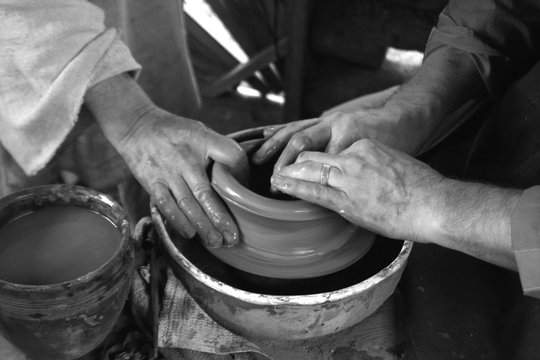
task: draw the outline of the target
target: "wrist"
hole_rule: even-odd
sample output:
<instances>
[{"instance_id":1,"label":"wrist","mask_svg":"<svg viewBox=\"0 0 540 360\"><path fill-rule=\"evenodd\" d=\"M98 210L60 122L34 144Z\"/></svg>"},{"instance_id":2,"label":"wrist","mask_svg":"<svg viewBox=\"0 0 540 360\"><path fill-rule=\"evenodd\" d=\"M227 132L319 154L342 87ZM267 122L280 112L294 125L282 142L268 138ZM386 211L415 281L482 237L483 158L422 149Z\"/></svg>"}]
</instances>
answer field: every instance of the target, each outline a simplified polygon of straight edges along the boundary
<instances>
[{"instance_id":1,"label":"wrist","mask_svg":"<svg viewBox=\"0 0 540 360\"><path fill-rule=\"evenodd\" d=\"M431 190L439 195L433 203L427 215L429 225L428 230L424 234L426 242L432 243L468 254L483 260L508 268L515 268L515 262L511 242L511 215L522 193L520 190L501 188L485 184L471 183L446 178Z\"/></svg>"},{"instance_id":2,"label":"wrist","mask_svg":"<svg viewBox=\"0 0 540 360\"><path fill-rule=\"evenodd\" d=\"M114 145L121 143L133 130L139 126L146 114L157 108L135 81L128 74L121 74L105 80L97 84L88 90L85 96L85 103L109 141Z\"/></svg>"},{"instance_id":3,"label":"wrist","mask_svg":"<svg viewBox=\"0 0 540 360\"><path fill-rule=\"evenodd\" d=\"M414 155L419 151L422 145L432 131L432 122L429 120L435 117L435 110L428 106L417 107L412 103L402 101L398 99L394 99L386 103L384 107L378 110L380 115L380 127L387 127L386 131L377 132L386 136L378 140L392 147L409 154Z\"/></svg>"},{"instance_id":4,"label":"wrist","mask_svg":"<svg viewBox=\"0 0 540 360\"><path fill-rule=\"evenodd\" d=\"M437 105L438 101L434 100L420 105L410 101L403 100L399 98L394 98L387 102L383 110L387 114L387 117L394 119L394 135L396 144L396 148L409 154L414 155L418 154L424 143L429 137L437 123L436 119L440 116Z\"/></svg>"}]
</instances>

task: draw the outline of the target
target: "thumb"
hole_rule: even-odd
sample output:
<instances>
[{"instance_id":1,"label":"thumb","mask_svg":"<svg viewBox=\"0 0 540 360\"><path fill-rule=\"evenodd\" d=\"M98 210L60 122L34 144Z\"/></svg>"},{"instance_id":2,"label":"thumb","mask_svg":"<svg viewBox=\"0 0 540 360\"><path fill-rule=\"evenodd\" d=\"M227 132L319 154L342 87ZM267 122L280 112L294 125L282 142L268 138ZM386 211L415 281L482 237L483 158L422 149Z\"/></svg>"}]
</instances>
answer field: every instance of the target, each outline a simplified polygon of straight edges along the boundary
<instances>
[{"instance_id":1,"label":"thumb","mask_svg":"<svg viewBox=\"0 0 540 360\"><path fill-rule=\"evenodd\" d=\"M247 182L249 174L249 163L247 155L245 152L237 142L227 137L215 133L215 135L208 139L208 143L207 156L215 161L223 164L228 167L234 177L240 182L244 184Z\"/></svg>"}]
</instances>

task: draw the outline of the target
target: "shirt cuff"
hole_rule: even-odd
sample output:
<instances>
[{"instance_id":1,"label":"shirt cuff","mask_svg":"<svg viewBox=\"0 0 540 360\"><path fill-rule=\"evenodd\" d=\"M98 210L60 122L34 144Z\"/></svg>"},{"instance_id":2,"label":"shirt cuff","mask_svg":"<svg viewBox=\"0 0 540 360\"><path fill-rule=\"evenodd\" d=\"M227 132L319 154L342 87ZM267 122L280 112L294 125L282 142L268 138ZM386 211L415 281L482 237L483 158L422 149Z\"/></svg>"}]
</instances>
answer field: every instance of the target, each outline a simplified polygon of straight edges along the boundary
<instances>
[{"instance_id":1,"label":"shirt cuff","mask_svg":"<svg viewBox=\"0 0 540 360\"><path fill-rule=\"evenodd\" d=\"M535 186L524 191L517 204L512 215L511 222L511 231L512 245L517 263L522 286L524 294L540 299L540 186Z\"/></svg>"}]
</instances>

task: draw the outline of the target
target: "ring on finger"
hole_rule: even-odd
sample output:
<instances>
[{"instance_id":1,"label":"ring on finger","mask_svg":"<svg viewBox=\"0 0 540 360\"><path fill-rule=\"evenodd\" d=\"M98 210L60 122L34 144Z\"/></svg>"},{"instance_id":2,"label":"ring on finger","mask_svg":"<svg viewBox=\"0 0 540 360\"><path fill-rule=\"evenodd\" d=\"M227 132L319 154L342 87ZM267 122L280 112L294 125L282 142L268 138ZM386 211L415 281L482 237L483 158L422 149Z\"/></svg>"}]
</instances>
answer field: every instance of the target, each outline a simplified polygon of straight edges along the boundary
<instances>
[{"instance_id":1,"label":"ring on finger","mask_svg":"<svg viewBox=\"0 0 540 360\"><path fill-rule=\"evenodd\" d=\"M332 165L323 163L321 166L321 169L319 183L324 186L328 185L329 178L330 174L331 166Z\"/></svg>"}]
</instances>

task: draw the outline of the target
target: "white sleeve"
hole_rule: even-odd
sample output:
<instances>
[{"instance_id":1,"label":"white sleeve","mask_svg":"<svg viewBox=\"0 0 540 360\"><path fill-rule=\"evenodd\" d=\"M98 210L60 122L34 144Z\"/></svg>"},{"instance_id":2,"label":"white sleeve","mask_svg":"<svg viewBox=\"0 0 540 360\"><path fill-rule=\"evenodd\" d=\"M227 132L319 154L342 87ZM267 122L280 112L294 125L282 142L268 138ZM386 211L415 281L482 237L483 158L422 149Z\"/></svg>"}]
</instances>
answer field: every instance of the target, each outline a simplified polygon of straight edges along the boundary
<instances>
[{"instance_id":1,"label":"white sleeve","mask_svg":"<svg viewBox=\"0 0 540 360\"><path fill-rule=\"evenodd\" d=\"M75 124L86 90L100 81L118 74L131 71L135 74L140 70L140 66L133 58L129 50L121 41L116 29L104 27L104 11L84 0L0 0L0 142L10 153L27 175L33 175L48 163Z\"/></svg>"}]
</instances>

